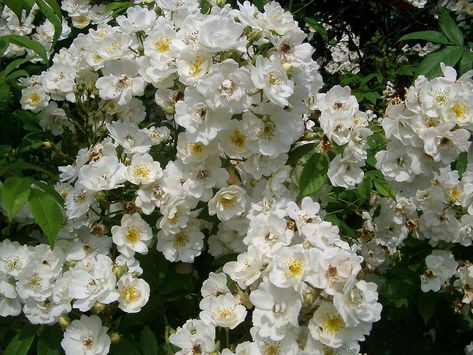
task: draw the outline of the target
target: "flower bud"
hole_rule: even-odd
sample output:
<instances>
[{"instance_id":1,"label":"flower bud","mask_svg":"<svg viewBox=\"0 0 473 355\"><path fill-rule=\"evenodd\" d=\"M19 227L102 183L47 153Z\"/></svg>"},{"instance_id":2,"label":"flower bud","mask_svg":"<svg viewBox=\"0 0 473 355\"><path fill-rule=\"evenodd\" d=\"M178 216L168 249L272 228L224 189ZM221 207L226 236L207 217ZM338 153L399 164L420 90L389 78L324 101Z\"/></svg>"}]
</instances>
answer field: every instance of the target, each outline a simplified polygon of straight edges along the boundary
<instances>
[{"instance_id":1,"label":"flower bud","mask_svg":"<svg viewBox=\"0 0 473 355\"><path fill-rule=\"evenodd\" d=\"M176 273L181 274L191 274L193 270L193 268L192 264L188 263L185 263L181 262L176 265L176 270L175 268Z\"/></svg>"},{"instance_id":2,"label":"flower bud","mask_svg":"<svg viewBox=\"0 0 473 355\"><path fill-rule=\"evenodd\" d=\"M102 303L97 301L93 307L94 312L98 314L98 313L102 313L105 310L106 306L106 305Z\"/></svg>"},{"instance_id":3,"label":"flower bud","mask_svg":"<svg viewBox=\"0 0 473 355\"><path fill-rule=\"evenodd\" d=\"M256 30L252 30L248 35L248 39L249 43L253 43L259 40L262 36L262 31L258 29L254 29Z\"/></svg>"},{"instance_id":4,"label":"flower bud","mask_svg":"<svg viewBox=\"0 0 473 355\"><path fill-rule=\"evenodd\" d=\"M53 145L52 143L48 141L44 141L43 144L43 145L46 149L50 149L54 146Z\"/></svg>"},{"instance_id":5,"label":"flower bud","mask_svg":"<svg viewBox=\"0 0 473 355\"><path fill-rule=\"evenodd\" d=\"M64 329L68 327L71 322L69 317L66 315L61 315L59 319L59 323L62 328Z\"/></svg>"},{"instance_id":6,"label":"flower bud","mask_svg":"<svg viewBox=\"0 0 473 355\"><path fill-rule=\"evenodd\" d=\"M112 332L110 335L111 342L113 343L117 343L121 341L121 335L117 332Z\"/></svg>"},{"instance_id":7,"label":"flower bud","mask_svg":"<svg viewBox=\"0 0 473 355\"><path fill-rule=\"evenodd\" d=\"M292 74L292 70L293 68L292 64L286 62L282 65L287 74L290 75Z\"/></svg>"},{"instance_id":8,"label":"flower bud","mask_svg":"<svg viewBox=\"0 0 473 355\"><path fill-rule=\"evenodd\" d=\"M175 112L175 107L173 106L166 106L168 107L164 107L163 110L165 114L173 115Z\"/></svg>"},{"instance_id":9,"label":"flower bud","mask_svg":"<svg viewBox=\"0 0 473 355\"><path fill-rule=\"evenodd\" d=\"M312 305L316 298L313 292L306 292L305 294L304 292L303 298L304 304L309 305L309 306Z\"/></svg>"}]
</instances>

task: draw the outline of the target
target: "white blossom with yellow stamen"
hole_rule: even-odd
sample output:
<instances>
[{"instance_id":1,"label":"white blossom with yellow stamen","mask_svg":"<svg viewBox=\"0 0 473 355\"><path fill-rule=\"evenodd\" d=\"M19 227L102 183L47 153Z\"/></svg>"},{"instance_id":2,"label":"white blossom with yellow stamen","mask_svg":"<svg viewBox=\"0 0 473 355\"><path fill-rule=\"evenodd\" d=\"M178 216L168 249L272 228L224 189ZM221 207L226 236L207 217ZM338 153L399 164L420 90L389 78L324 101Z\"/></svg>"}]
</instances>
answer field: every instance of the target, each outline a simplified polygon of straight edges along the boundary
<instances>
[{"instance_id":1,"label":"white blossom with yellow stamen","mask_svg":"<svg viewBox=\"0 0 473 355\"><path fill-rule=\"evenodd\" d=\"M135 278L130 274L126 274L121 277L118 282L117 285L118 292L120 296L118 300L119 304L119 308L125 312L130 313L136 313L140 312L142 307L148 302L150 292L150 288L147 282L142 279Z\"/></svg>"},{"instance_id":2,"label":"white blossom with yellow stamen","mask_svg":"<svg viewBox=\"0 0 473 355\"><path fill-rule=\"evenodd\" d=\"M119 252L129 257L133 256L135 252L142 254L147 254L149 245L153 235L151 228L141 217L138 213L132 215L126 214L122 217L120 226L113 226L111 229L113 242L116 244Z\"/></svg>"},{"instance_id":3,"label":"white blossom with yellow stamen","mask_svg":"<svg viewBox=\"0 0 473 355\"><path fill-rule=\"evenodd\" d=\"M159 162L153 160L152 156L148 154L141 154L137 153L133 155L131 163L127 168L126 175L128 181L136 185L147 185L153 183L158 179L162 177L162 170Z\"/></svg>"}]
</instances>

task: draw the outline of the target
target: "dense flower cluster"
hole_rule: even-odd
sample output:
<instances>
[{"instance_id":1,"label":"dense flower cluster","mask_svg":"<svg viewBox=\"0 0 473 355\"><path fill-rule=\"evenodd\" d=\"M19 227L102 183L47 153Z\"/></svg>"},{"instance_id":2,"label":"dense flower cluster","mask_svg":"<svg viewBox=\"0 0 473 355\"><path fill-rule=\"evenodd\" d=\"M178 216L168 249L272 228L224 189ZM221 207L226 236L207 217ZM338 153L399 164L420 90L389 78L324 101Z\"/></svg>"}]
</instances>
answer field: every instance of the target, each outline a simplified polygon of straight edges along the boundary
<instances>
[{"instance_id":1,"label":"dense flower cluster","mask_svg":"<svg viewBox=\"0 0 473 355\"><path fill-rule=\"evenodd\" d=\"M244 320L248 309L252 309L252 327L250 331L254 341L240 344L236 349L237 354L247 353L258 354L278 353L285 354L316 354L338 349L348 353L358 353L360 341L370 332L372 323L380 319L381 306L377 301L376 284L358 279L363 259L354 252L348 244L340 239L338 228L320 218L320 205L307 196L299 206L293 201L287 202L287 208L281 207L283 201L277 200L253 204L248 213L249 229L243 241L248 247L246 252L240 254L236 261L228 262L223 268L224 273L210 275L203 285L200 320L191 320L170 337L171 342L182 348L182 354L188 353L197 348L214 351L212 337L215 332L214 327L234 328ZM235 283L232 288L227 287L226 273ZM196 329L196 334L189 338L190 329ZM223 353L232 354L228 348Z\"/></svg>"},{"instance_id":2,"label":"dense flower cluster","mask_svg":"<svg viewBox=\"0 0 473 355\"><path fill-rule=\"evenodd\" d=\"M328 48L330 51L332 60L325 65L325 69L327 72L332 74L337 73L350 72L355 74L359 72L359 63L360 57L363 53L356 51L351 48L353 46L359 46L360 37L353 33L350 27L348 27L342 37L333 45L329 45ZM331 25L323 25L327 30L331 30Z\"/></svg>"},{"instance_id":3,"label":"dense flower cluster","mask_svg":"<svg viewBox=\"0 0 473 355\"><path fill-rule=\"evenodd\" d=\"M473 201L471 134L473 127L473 112L471 104L473 97L473 84L471 71L458 78L454 69L442 64L443 77L428 80L421 75L406 92L405 100L401 102L394 102L389 106L381 123L388 141L386 149L376 153L376 166L396 191L397 196L395 201L385 198L379 199L379 214L375 217L365 214L365 225L367 232L373 236L362 247L362 255L372 257L364 259L374 268L382 264L385 260L384 249L393 253L410 234L421 239L427 239L433 247L452 243L466 247L471 246L473 238ZM442 286L449 285L452 277L458 278L452 285L465 295L463 303L471 304L471 268L468 263L458 263L450 250L435 249L426 259L426 271L421 277L421 287L424 292L440 290ZM463 167L457 163L462 159L464 163Z\"/></svg>"},{"instance_id":4,"label":"dense flower cluster","mask_svg":"<svg viewBox=\"0 0 473 355\"><path fill-rule=\"evenodd\" d=\"M138 263L123 257L117 257L113 262L110 257L111 238L97 236L87 233L71 241L63 239L59 240L52 251L48 245L42 244L32 247L5 240L0 245L0 276L2 281L0 314L4 316L17 315L23 312L32 324L52 324L58 322L61 316L66 314L74 308L84 312L96 307L118 301L120 310L131 313L138 312L148 299L149 287L144 280L137 278L143 272Z\"/></svg>"},{"instance_id":5,"label":"dense flower cluster","mask_svg":"<svg viewBox=\"0 0 473 355\"><path fill-rule=\"evenodd\" d=\"M239 254L236 261L225 263L222 273L211 273L203 285L200 319L187 321L169 340L185 353L215 351L215 326L233 330L251 313L251 341L238 345L236 353L322 353L336 349L355 354L381 313L376 284L361 280L362 258L340 235L337 227L323 220L324 210L308 196L297 205L297 176L301 169L287 164L290 148L307 132L318 137L318 152L332 154L328 174L332 185L352 189L363 180L370 116L359 110L358 103L348 87L335 86L325 94L318 94L323 82L313 57L313 50L290 13L273 1L265 5L263 13L247 1L235 8L213 5L207 14L202 14L198 1L190 0L176 2L160 0L143 6L134 6L116 18L116 27L101 22L56 54L49 70L25 80L21 103L23 108L39 114L43 128L59 135L83 119L82 131L91 138L91 145L80 150L73 164L60 167L60 183L55 187L65 200L65 223L53 252L56 272L44 275L35 267L41 286L35 300L42 308L46 299L55 316L48 323L55 322L72 307L84 312L116 301L123 312L137 312L148 301L149 287L139 276L141 272L135 254L146 254L157 236L156 248L171 262L193 263L207 244L210 255ZM104 354L111 343L99 318L84 316L67 327L62 344L67 354L82 349ZM96 9L87 4L79 8L66 1L62 5L78 28L87 25ZM27 266L17 281L16 291L23 303L32 295L23 295L22 285L32 277ZM11 250L4 261L26 248L8 241ZM17 298L14 286L5 298L12 305ZM315 110L320 117L315 125L310 116ZM63 298L54 298L59 291Z\"/></svg>"},{"instance_id":6,"label":"dense flower cluster","mask_svg":"<svg viewBox=\"0 0 473 355\"><path fill-rule=\"evenodd\" d=\"M15 13L6 6L4 6L0 16L0 35L16 35L29 37L39 43L48 51L50 50L53 42L53 38L55 30L53 24L47 19L39 26L35 25L34 21L38 11L38 7L35 3L28 15L24 9L20 20ZM10 43L2 56L11 57L21 56L27 54L33 57L32 61L40 60L33 51L24 47L11 43ZM62 22L62 32L59 38L64 39L68 37L71 31L65 18Z\"/></svg>"}]
</instances>

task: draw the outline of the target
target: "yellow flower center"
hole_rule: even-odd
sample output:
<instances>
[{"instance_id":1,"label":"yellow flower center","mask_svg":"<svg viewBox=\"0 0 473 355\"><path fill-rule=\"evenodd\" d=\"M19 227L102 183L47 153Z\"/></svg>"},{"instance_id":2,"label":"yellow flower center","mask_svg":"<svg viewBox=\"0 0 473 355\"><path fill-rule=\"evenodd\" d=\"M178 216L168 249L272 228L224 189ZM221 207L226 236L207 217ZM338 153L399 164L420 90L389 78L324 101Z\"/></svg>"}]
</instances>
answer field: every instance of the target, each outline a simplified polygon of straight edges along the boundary
<instances>
[{"instance_id":1,"label":"yellow flower center","mask_svg":"<svg viewBox=\"0 0 473 355\"><path fill-rule=\"evenodd\" d=\"M120 294L121 298L125 300L130 303L133 303L137 301L141 298L141 294L140 292L134 285L128 284L122 290Z\"/></svg>"},{"instance_id":2,"label":"yellow flower center","mask_svg":"<svg viewBox=\"0 0 473 355\"><path fill-rule=\"evenodd\" d=\"M279 355L280 353L279 346L276 344L269 344L265 347L264 352L264 354L267 355Z\"/></svg>"},{"instance_id":3,"label":"yellow flower center","mask_svg":"<svg viewBox=\"0 0 473 355\"><path fill-rule=\"evenodd\" d=\"M270 140L276 136L276 126L273 122L269 121L268 121L264 123L264 127L258 132L258 137L269 141Z\"/></svg>"},{"instance_id":4,"label":"yellow flower center","mask_svg":"<svg viewBox=\"0 0 473 355\"><path fill-rule=\"evenodd\" d=\"M170 42L168 38L161 38L163 39L159 39L155 44L156 50L162 53L168 52L170 48Z\"/></svg>"},{"instance_id":5,"label":"yellow flower center","mask_svg":"<svg viewBox=\"0 0 473 355\"><path fill-rule=\"evenodd\" d=\"M333 314L331 315L326 315L322 320L322 325L324 332L335 333L336 333L345 328L345 324L342 318L338 315Z\"/></svg>"},{"instance_id":6,"label":"yellow flower center","mask_svg":"<svg viewBox=\"0 0 473 355\"><path fill-rule=\"evenodd\" d=\"M136 177L140 177L141 178L146 179L150 177L151 170L147 167L143 165L139 165L134 168L133 173Z\"/></svg>"},{"instance_id":7,"label":"yellow flower center","mask_svg":"<svg viewBox=\"0 0 473 355\"><path fill-rule=\"evenodd\" d=\"M34 289L41 287L42 283L42 281L40 277L36 273L31 276L31 277L27 279L27 282L30 287Z\"/></svg>"},{"instance_id":8,"label":"yellow flower center","mask_svg":"<svg viewBox=\"0 0 473 355\"><path fill-rule=\"evenodd\" d=\"M240 149L244 146L246 140L246 136L241 133L238 129L235 129L231 135L230 138L232 144L236 147Z\"/></svg>"},{"instance_id":9,"label":"yellow flower center","mask_svg":"<svg viewBox=\"0 0 473 355\"><path fill-rule=\"evenodd\" d=\"M8 257L5 262L5 266L7 270L12 270L16 269L19 265L20 264L20 260L18 256L10 256L12 257Z\"/></svg>"},{"instance_id":10,"label":"yellow flower center","mask_svg":"<svg viewBox=\"0 0 473 355\"><path fill-rule=\"evenodd\" d=\"M192 76L196 76L200 74L202 71L202 67L205 62L205 60L203 57L197 56L191 66L189 71Z\"/></svg>"},{"instance_id":11,"label":"yellow flower center","mask_svg":"<svg viewBox=\"0 0 473 355\"><path fill-rule=\"evenodd\" d=\"M456 186L454 187L453 187L450 193L451 197L451 201L453 202L457 202L461 199L462 195L462 193L460 189L459 190Z\"/></svg>"},{"instance_id":12,"label":"yellow flower center","mask_svg":"<svg viewBox=\"0 0 473 355\"><path fill-rule=\"evenodd\" d=\"M41 97L38 93L34 92L30 95L30 100L31 104L35 105L39 104L40 100L41 102Z\"/></svg>"},{"instance_id":13,"label":"yellow flower center","mask_svg":"<svg viewBox=\"0 0 473 355\"><path fill-rule=\"evenodd\" d=\"M76 203L81 203L85 201L86 196L85 192L81 192L77 194L74 194L73 197L73 201Z\"/></svg>"},{"instance_id":14,"label":"yellow flower center","mask_svg":"<svg viewBox=\"0 0 473 355\"><path fill-rule=\"evenodd\" d=\"M199 142L197 143L195 143L189 144L189 150L193 153L197 153L195 154L202 153L204 150L204 144L203 144Z\"/></svg>"},{"instance_id":15,"label":"yellow flower center","mask_svg":"<svg viewBox=\"0 0 473 355\"><path fill-rule=\"evenodd\" d=\"M451 109L454 114L456 119L461 119L465 116L466 112L466 106L462 103L455 103Z\"/></svg>"},{"instance_id":16,"label":"yellow flower center","mask_svg":"<svg viewBox=\"0 0 473 355\"><path fill-rule=\"evenodd\" d=\"M291 259L288 264L287 266L289 270L291 276L296 277L300 276L302 274L303 270L303 264L301 260L302 259Z\"/></svg>"},{"instance_id":17,"label":"yellow flower center","mask_svg":"<svg viewBox=\"0 0 473 355\"><path fill-rule=\"evenodd\" d=\"M138 241L140 240L141 232L138 228L134 226L130 226L127 231L125 238L129 243L134 244Z\"/></svg>"},{"instance_id":18,"label":"yellow flower center","mask_svg":"<svg viewBox=\"0 0 473 355\"><path fill-rule=\"evenodd\" d=\"M237 198L236 194L232 193L227 193L219 197L219 204L223 206L225 208L231 208L235 206L237 202Z\"/></svg>"},{"instance_id":19,"label":"yellow flower center","mask_svg":"<svg viewBox=\"0 0 473 355\"><path fill-rule=\"evenodd\" d=\"M182 232L176 234L174 237L174 243L173 243L175 248L179 248L183 247L188 243L189 239L188 235L184 231L180 231Z\"/></svg>"},{"instance_id":20,"label":"yellow flower center","mask_svg":"<svg viewBox=\"0 0 473 355\"><path fill-rule=\"evenodd\" d=\"M281 81L279 75L277 73L271 72L270 71L267 78L270 85L276 85L280 84Z\"/></svg>"},{"instance_id":21,"label":"yellow flower center","mask_svg":"<svg viewBox=\"0 0 473 355\"><path fill-rule=\"evenodd\" d=\"M94 341L92 337L85 337L82 339L83 349L91 349L92 345L93 345Z\"/></svg>"},{"instance_id":22,"label":"yellow flower center","mask_svg":"<svg viewBox=\"0 0 473 355\"><path fill-rule=\"evenodd\" d=\"M227 319L231 317L233 313L231 309L228 308L220 309L218 314L220 319Z\"/></svg>"}]
</instances>

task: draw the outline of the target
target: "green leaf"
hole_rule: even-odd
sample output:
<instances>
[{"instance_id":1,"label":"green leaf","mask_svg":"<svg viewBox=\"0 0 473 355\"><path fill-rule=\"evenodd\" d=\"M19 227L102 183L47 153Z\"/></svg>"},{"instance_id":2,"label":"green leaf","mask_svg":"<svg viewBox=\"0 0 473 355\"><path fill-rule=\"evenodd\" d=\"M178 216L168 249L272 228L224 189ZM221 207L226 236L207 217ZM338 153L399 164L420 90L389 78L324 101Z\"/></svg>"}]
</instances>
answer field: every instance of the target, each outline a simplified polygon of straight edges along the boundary
<instances>
[{"instance_id":1,"label":"green leaf","mask_svg":"<svg viewBox=\"0 0 473 355\"><path fill-rule=\"evenodd\" d=\"M35 0L23 0L23 7L26 11L26 16L28 16L32 9L35 3L36 3Z\"/></svg>"},{"instance_id":2,"label":"green leaf","mask_svg":"<svg viewBox=\"0 0 473 355\"><path fill-rule=\"evenodd\" d=\"M11 43L13 43L20 46L28 48L32 50L37 53L39 57L43 60L44 64L48 64L48 55L44 47L39 43L30 39L27 37L16 35L4 35L6 36L1 36L0 39L4 39Z\"/></svg>"},{"instance_id":3,"label":"green leaf","mask_svg":"<svg viewBox=\"0 0 473 355\"><path fill-rule=\"evenodd\" d=\"M316 33L317 33L321 36L324 41L324 42L328 42L328 34L325 28L318 22L314 19L309 17L305 17L304 19L309 26L313 29L314 29Z\"/></svg>"},{"instance_id":4,"label":"green leaf","mask_svg":"<svg viewBox=\"0 0 473 355\"><path fill-rule=\"evenodd\" d=\"M62 11L60 6L57 0L45 0L46 2L51 8L58 17L59 18L61 19L62 17Z\"/></svg>"},{"instance_id":5,"label":"green leaf","mask_svg":"<svg viewBox=\"0 0 473 355\"><path fill-rule=\"evenodd\" d=\"M436 305L436 296L431 293L424 293L420 294L417 300L417 304L419 312L423 319L426 324L433 315L435 311Z\"/></svg>"},{"instance_id":6,"label":"green leaf","mask_svg":"<svg viewBox=\"0 0 473 355\"><path fill-rule=\"evenodd\" d=\"M122 12L126 11L127 8L133 5L133 2L111 2L106 5L106 11L109 11L113 12L114 15L116 15Z\"/></svg>"},{"instance_id":7,"label":"green leaf","mask_svg":"<svg viewBox=\"0 0 473 355\"><path fill-rule=\"evenodd\" d=\"M4 355L27 355L30 349L35 337L36 329L30 326L22 329L9 343L7 347L4 352Z\"/></svg>"},{"instance_id":8,"label":"green leaf","mask_svg":"<svg viewBox=\"0 0 473 355\"><path fill-rule=\"evenodd\" d=\"M13 172L17 171L21 172L26 171L36 171L46 175L53 179L57 179L57 175L52 171L40 166L41 165L34 164L21 159L17 159L16 161L10 162L4 166L5 172L9 171L10 172L14 171Z\"/></svg>"},{"instance_id":9,"label":"green leaf","mask_svg":"<svg viewBox=\"0 0 473 355\"><path fill-rule=\"evenodd\" d=\"M150 328L149 326L145 326L142 331L140 337L140 343L143 354L147 354L154 355L158 353L158 347L157 340L154 334Z\"/></svg>"},{"instance_id":10,"label":"green leaf","mask_svg":"<svg viewBox=\"0 0 473 355\"><path fill-rule=\"evenodd\" d=\"M463 175L467 169L468 159L467 153L464 152L459 155L454 164L455 170L457 170L460 176L464 176Z\"/></svg>"},{"instance_id":11,"label":"green leaf","mask_svg":"<svg viewBox=\"0 0 473 355\"><path fill-rule=\"evenodd\" d=\"M27 57L25 58L21 58L14 60L8 64L5 68L4 72L3 72L6 78L13 70L14 70L25 63L30 61L31 57Z\"/></svg>"},{"instance_id":12,"label":"green leaf","mask_svg":"<svg viewBox=\"0 0 473 355\"><path fill-rule=\"evenodd\" d=\"M306 196L311 195L317 192L326 184L327 180L327 176L328 164L326 159L323 155L318 153L314 153L308 160L303 169L299 181L299 196L302 197Z\"/></svg>"},{"instance_id":13,"label":"green leaf","mask_svg":"<svg viewBox=\"0 0 473 355\"><path fill-rule=\"evenodd\" d=\"M44 328L39 337L37 345L37 355L59 355L61 347L60 345L62 338L62 334L63 332L59 325L53 326L48 326Z\"/></svg>"},{"instance_id":14,"label":"green leaf","mask_svg":"<svg viewBox=\"0 0 473 355\"><path fill-rule=\"evenodd\" d=\"M258 10L262 11L264 7L264 5L269 1L267 0L255 0L253 1L254 5L258 8Z\"/></svg>"},{"instance_id":15,"label":"green leaf","mask_svg":"<svg viewBox=\"0 0 473 355\"><path fill-rule=\"evenodd\" d=\"M0 39L0 57L3 57L4 52L5 52L8 47L9 43L10 42L4 39Z\"/></svg>"},{"instance_id":16,"label":"green leaf","mask_svg":"<svg viewBox=\"0 0 473 355\"><path fill-rule=\"evenodd\" d=\"M352 237L352 238L356 236L356 232L351 228L342 220L335 215L333 213L332 215L328 215L324 218L325 220L330 222L334 225L338 226L343 233L347 236Z\"/></svg>"},{"instance_id":17,"label":"green leaf","mask_svg":"<svg viewBox=\"0 0 473 355\"><path fill-rule=\"evenodd\" d=\"M41 127L39 125L37 116L33 113L29 111L17 110L12 114L17 118L17 119L23 123L23 127L25 130L32 131L41 131ZM26 137L22 138L25 139Z\"/></svg>"},{"instance_id":18,"label":"green leaf","mask_svg":"<svg viewBox=\"0 0 473 355\"><path fill-rule=\"evenodd\" d=\"M473 52L467 51L465 51L460 61L459 68L459 74L462 75L468 71L473 69Z\"/></svg>"},{"instance_id":19,"label":"green leaf","mask_svg":"<svg viewBox=\"0 0 473 355\"><path fill-rule=\"evenodd\" d=\"M430 31L423 31L415 32L402 36L398 41L398 42L402 41L413 40L424 40L429 41L435 43L444 44L448 44L448 40L442 32L428 30Z\"/></svg>"},{"instance_id":20,"label":"green leaf","mask_svg":"<svg viewBox=\"0 0 473 355\"><path fill-rule=\"evenodd\" d=\"M30 75L27 71L23 70L18 70L16 71L15 71L6 77L5 80L8 82L10 82L20 77L28 76Z\"/></svg>"},{"instance_id":21,"label":"green leaf","mask_svg":"<svg viewBox=\"0 0 473 355\"><path fill-rule=\"evenodd\" d=\"M57 192L53 186L41 181L35 181L34 185L37 188L48 194L55 199L58 203L58 204L63 205L64 201L63 197Z\"/></svg>"},{"instance_id":22,"label":"green leaf","mask_svg":"<svg viewBox=\"0 0 473 355\"><path fill-rule=\"evenodd\" d=\"M369 91L371 92L365 92L364 95L371 103L376 104L377 100L381 98L380 94L379 93L374 91Z\"/></svg>"},{"instance_id":23,"label":"green leaf","mask_svg":"<svg viewBox=\"0 0 473 355\"><path fill-rule=\"evenodd\" d=\"M12 10L19 20L21 23L22 16L23 4L22 0L4 0L5 5L11 10Z\"/></svg>"},{"instance_id":24,"label":"green leaf","mask_svg":"<svg viewBox=\"0 0 473 355\"><path fill-rule=\"evenodd\" d=\"M290 151L288 159L287 164L293 166L303 157L309 153L315 148L315 144L313 143L307 143L309 144L304 144L297 147Z\"/></svg>"},{"instance_id":25,"label":"green leaf","mask_svg":"<svg viewBox=\"0 0 473 355\"><path fill-rule=\"evenodd\" d=\"M441 74L440 63L442 62L449 66L455 66L460 59L463 54L463 48L456 46L449 46L431 53L426 56L419 65L416 72L417 75L424 75L428 78L431 79Z\"/></svg>"},{"instance_id":26,"label":"green leaf","mask_svg":"<svg viewBox=\"0 0 473 355\"><path fill-rule=\"evenodd\" d=\"M40 10L45 16L53 25L55 30L52 46L54 47L62 32L62 15L57 3L55 0L36 0L37 5L39 6ZM59 12L57 12L57 8L59 8Z\"/></svg>"},{"instance_id":27,"label":"green leaf","mask_svg":"<svg viewBox=\"0 0 473 355\"><path fill-rule=\"evenodd\" d=\"M388 182L383 178L374 178L373 181L374 186L379 195L390 198L395 199L396 195L394 191L390 186Z\"/></svg>"},{"instance_id":28,"label":"green leaf","mask_svg":"<svg viewBox=\"0 0 473 355\"><path fill-rule=\"evenodd\" d=\"M55 198L41 190L32 189L30 194L29 203L32 214L38 224L47 237L51 247L53 247L57 234L62 226L62 220L63 218L61 209Z\"/></svg>"},{"instance_id":29,"label":"green leaf","mask_svg":"<svg viewBox=\"0 0 473 355\"><path fill-rule=\"evenodd\" d=\"M1 202L7 213L9 220L12 221L16 214L21 210L28 200L30 193L31 189L32 179L27 177L11 177L7 179L1 188L1 193L0 198Z\"/></svg>"},{"instance_id":30,"label":"green leaf","mask_svg":"<svg viewBox=\"0 0 473 355\"><path fill-rule=\"evenodd\" d=\"M111 345L110 352L113 355L141 355L141 354L136 345L130 340L126 338L122 338L119 343L114 343Z\"/></svg>"},{"instance_id":31,"label":"green leaf","mask_svg":"<svg viewBox=\"0 0 473 355\"><path fill-rule=\"evenodd\" d=\"M371 178L370 178L365 175L365 177L361 184L359 184L356 190L358 196L364 201L368 200L370 196L372 189L372 182Z\"/></svg>"},{"instance_id":32,"label":"green leaf","mask_svg":"<svg viewBox=\"0 0 473 355\"><path fill-rule=\"evenodd\" d=\"M459 27L453 18L450 16L448 11L445 8L441 7L439 9L439 24L440 28L447 38L454 44L459 46L463 46L464 42L464 37Z\"/></svg>"},{"instance_id":33,"label":"green leaf","mask_svg":"<svg viewBox=\"0 0 473 355\"><path fill-rule=\"evenodd\" d=\"M0 82L0 102L2 103L6 103L8 100L10 96L10 86L5 82ZM3 107L2 110L3 112Z\"/></svg>"}]
</instances>

